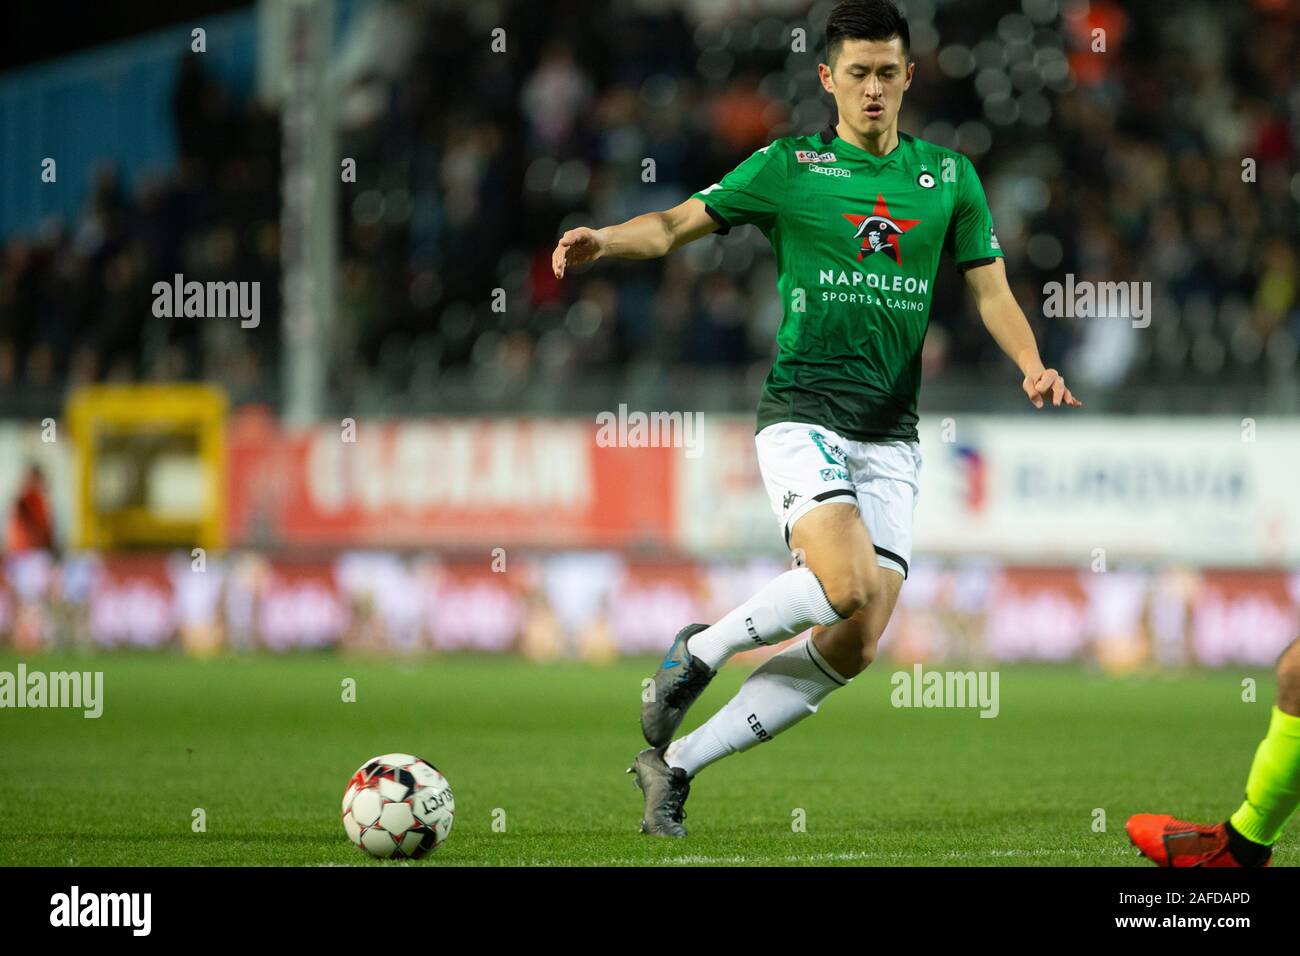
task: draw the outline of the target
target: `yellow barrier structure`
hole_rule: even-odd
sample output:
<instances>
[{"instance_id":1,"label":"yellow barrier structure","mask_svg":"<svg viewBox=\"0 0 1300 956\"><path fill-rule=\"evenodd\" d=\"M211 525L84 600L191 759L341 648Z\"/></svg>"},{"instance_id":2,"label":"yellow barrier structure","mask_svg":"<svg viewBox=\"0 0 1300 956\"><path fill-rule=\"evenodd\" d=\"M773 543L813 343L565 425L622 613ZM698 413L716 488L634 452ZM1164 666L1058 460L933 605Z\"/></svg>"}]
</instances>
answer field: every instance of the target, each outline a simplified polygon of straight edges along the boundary
<instances>
[{"instance_id":1,"label":"yellow barrier structure","mask_svg":"<svg viewBox=\"0 0 1300 956\"><path fill-rule=\"evenodd\" d=\"M144 385L96 385L79 388L69 398L67 417L76 458L75 475L77 505L76 542L79 547L105 549L168 547L221 548L224 542L226 460L225 427L228 404L223 390L207 384L148 384Z\"/></svg>"}]
</instances>

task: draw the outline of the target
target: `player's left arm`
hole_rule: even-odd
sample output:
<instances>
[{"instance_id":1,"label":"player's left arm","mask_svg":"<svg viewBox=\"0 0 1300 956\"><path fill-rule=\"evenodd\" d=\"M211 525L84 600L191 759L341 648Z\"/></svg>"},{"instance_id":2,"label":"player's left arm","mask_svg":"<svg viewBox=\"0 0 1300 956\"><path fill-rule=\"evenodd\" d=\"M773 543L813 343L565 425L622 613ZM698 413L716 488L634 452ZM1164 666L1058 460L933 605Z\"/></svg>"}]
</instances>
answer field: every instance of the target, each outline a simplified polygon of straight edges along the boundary
<instances>
[{"instance_id":1,"label":"player's left arm","mask_svg":"<svg viewBox=\"0 0 1300 956\"><path fill-rule=\"evenodd\" d=\"M1076 407L1082 405L1066 387L1064 378L1054 369L1044 368L1033 333L1008 284L1004 261L999 257L989 262L966 270L964 274L984 325L1001 348L1016 364L1024 376L1022 387L1032 404L1041 409L1049 398L1053 405Z\"/></svg>"},{"instance_id":2,"label":"player's left arm","mask_svg":"<svg viewBox=\"0 0 1300 956\"><path fill-rule=\"evenodd\" d=\"M1049 398L1054 406L1077 406L1082 404L1067 390L1063 377L1054 369L1044 368L1033 333L1008 284L1002 251L993 228L992 214L978 175L967 156L944 157L944 181L949 181L949 171L956 171L953 217L945 242L948 250L965 276L985 326L1001 348L1016 364L1024 376L1023 389L1035 408L1042 408ZM947 166L950 159L956 166Z\"/></svg>"}]
</instances>

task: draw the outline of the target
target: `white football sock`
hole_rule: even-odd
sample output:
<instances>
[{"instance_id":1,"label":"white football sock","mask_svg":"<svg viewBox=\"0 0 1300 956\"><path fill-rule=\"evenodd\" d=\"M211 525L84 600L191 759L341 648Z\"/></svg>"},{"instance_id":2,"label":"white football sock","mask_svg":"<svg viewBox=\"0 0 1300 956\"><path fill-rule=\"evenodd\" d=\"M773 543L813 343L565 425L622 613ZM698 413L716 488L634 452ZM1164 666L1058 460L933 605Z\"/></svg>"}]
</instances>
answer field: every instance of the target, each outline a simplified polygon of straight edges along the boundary
<instances>
[{"instance_id":1,"label":"white football sock","mask_svg":"<svg viewBox=\"0 0 1300 956\"><path fill-rule=\"evenodd\" d=\"M691 777L710 764L732 753L743 751L775 735L816 711L821 701L832 691L850 682L829 665L815 647L810 636L775 655L754 671L731 700L702 726L668 746L664 759L670 766L683 768Z\"/></svg>"},{"instance_id":2,"label":"white football sock","mask_svg":"<svg viewBox=\"0 0 1300 956\"><path fill-rule=\"evenodd\" d=\"M754 596L713 625L691 637L688 642L689 652L715 670L736 652L760 646L780 643L816 624L829 626L843 620L829 602L817 577L809 568L802 567L785 572L767 584Z\"/></svg>"}]
</instances>

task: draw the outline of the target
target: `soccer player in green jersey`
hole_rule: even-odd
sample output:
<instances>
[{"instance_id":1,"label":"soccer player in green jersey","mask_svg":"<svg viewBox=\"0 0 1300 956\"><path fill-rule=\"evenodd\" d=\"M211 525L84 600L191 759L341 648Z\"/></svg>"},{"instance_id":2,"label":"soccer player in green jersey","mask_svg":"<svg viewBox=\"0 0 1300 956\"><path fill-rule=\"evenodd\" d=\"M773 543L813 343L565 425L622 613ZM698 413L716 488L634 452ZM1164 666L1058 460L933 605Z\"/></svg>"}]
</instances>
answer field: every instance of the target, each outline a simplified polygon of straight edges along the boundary
<instances>
[{"instance_id":1,"label":"soccer player in green jersey","mask_svg":"<svg viewBox=\"0 0 1300 956\"><path fill-rule=\"evenodd\" d=\"M1000 247L979 178L966 156L898 132L899 107L913 77L908 24L890 0L843 0L829 15L821 84L835 99L839 122L819 134L781 138L757 151L719 182L666 211L641 215L617 226L568 230L553 251L553 272L606 257L656 258L712 232L754 223L776 252L784 314L778 334L778 355L759 400L756 442L760 468L773 510L799 563L710 627L696 623L681 629L642 699L641 726L649 746L630 768L645 796L644 833L684 837L683 809L691 780L704 766L769 739L817 710L822 700L869 665L908 571L920 457L916 426L922 345L929 319L934 280L945 250L964 274L986 328L1023 374L1023 389L1034 407L1079 405L1056 370L1044 368L1031 330L1008 285ZM687 710L726 659L738 651L782 642L811 628L812 634L765 661L720 711L691 734L672 740Z\"/></svg>"}]
</instances>

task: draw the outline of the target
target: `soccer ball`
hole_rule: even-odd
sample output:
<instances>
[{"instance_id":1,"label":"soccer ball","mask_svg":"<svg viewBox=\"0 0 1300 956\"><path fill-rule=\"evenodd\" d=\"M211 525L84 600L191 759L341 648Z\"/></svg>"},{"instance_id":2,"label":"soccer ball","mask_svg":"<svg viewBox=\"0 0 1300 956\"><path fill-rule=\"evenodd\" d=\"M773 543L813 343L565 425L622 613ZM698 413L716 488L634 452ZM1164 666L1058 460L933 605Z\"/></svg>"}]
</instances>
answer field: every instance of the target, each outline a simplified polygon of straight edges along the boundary
<instances>
[{"instance_id":1,"label":"soccer ball","mask_svg":"<svg viewBox=\"0 0 1300 956\"><path fill-rule=\"evenodd\" d=\"M371 856L382 858L419 859L440 846L449 836L454 820L454 799L447 779L430 763L409 754L390 753L367 760L350 778L342 800L342 822L349 839L359 848Z\"/></svg>"}]
</instances>

